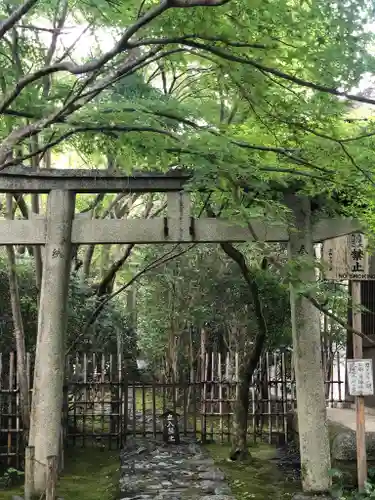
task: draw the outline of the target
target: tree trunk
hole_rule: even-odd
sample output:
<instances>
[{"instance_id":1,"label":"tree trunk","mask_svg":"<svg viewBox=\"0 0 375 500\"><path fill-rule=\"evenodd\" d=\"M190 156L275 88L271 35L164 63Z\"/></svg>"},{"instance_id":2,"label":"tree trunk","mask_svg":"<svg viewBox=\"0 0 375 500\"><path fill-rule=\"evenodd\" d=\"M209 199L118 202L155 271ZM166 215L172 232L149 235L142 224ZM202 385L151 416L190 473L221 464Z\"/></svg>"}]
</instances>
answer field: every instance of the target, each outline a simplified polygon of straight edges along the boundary
<instances>
[{"instance_id":1,"label":"tree trunk","mask_svg":"<svg viewBox=\"0 0 375 500\"><path fill-rule=\"evenodd\" d=\"M39 307L40 291L41 291L42 269L42 252L40 246L33 246L33 253L35 261L35 273L36 285L38 294L37 298ZM29 214L39 214L40 209L39 198L39 193L35 193L31 195L31 210L29 210ZM32 137L30 143L30 154L38 150L38 137ZM39 159L37 155L30 158L31 166L39 171ZM51 152L47 150L46 154L46 158L50 156ZM32 216L29 216L29 219L32 219Z\"/></svg>"},{"instance_id":2,"label":"tree trunk","mask_svg":"<svg viewBox=\"0 0 375 500\"><path fill-rule=\"evenodd\" d=\"M84 280L88 280L90 273L91 264L95 248L95 244L90 244L92 245L88 245L86 250L82 268L82 276Z\"/></svg>"},{"instance_id":3,"label":"tree trunk","mask_svg":"<svg viewBox=\"0 0 375 500\"><path fill-rule=\"evenodd\" d=\"M26 352L25 337L22 317L18 283L16 268L16 262L14 249L13 245L8 245L6 248L8 260L8 271L9 285L12 313L17 356L17 371L20 397L22 421L26 446L28 434L30 426L30 417L29 390L27 373ZM7 212L8 218L12 218L12 195L7 194Z\"/></svg>"},{"instance_id":4,"label":"tree trunk","mask_svg":"<svg viewBox=\"0 0 375 500\"><path fill-rule=\"evenodd\" d=\"M71 230L74 213L74 194L70 192L58 191L51 191L48 198L46 242L43 263L42 283L38 323L38 340L36 350L29 444L35 448L34 482L36 493L40 495L45 491L45 473L47 456L59 455L63 394L63 390L68 289L71 260Z\"/></svg>"},{"instance_id":5,"label":"tree trunk","mask_svg":"<svg viewBox=\"0 0 375 500\"><path fill-rule=\"evenodd\" d=\"M249 455L247 445L247 431L249 396L249 389L251 382L252 376L258 364L267 339L268 334L266 322L263 314L261 300L259 293L259 289L254 276L247 264L245 259L242 253L230 243L222 243L221 246L225 253L236 262L239 267L244 278L248 285L255 313L257 323L258 331L254 341L254 346L250 353L245 354L244 360L240 369L240 383L235 410L235 426L234 436L232 444L231 459L241 459L245 458ZM267 267L267 262L264 258L262 265L263 270Z\"/></svg>"},{"instance_id":6,"label":"tree trunk","mask_svg":"<svg viewBox=\"0 0 375 500\"><path fill-rule=\"evenodd\" d=\"M40 246L33 246L33 252L35 261L36 285L38 293L38 303L39 301L41 288L42 274L42 254ZM32 212L39 215L39 194L32 194Z\"/></svg>"},{"instance_id":7,"label":"tree trunk","mask_svg":"<svg viewBox=\"0 0 375 500\"><path fill-rule=\"evenodd\" d=\"M239 389L238 391L234 409L233 428L233 434L231 446L230 458L233 460L244 460L250 456L248 451L247 442L248 411L249 403L249 387L251 380L248 376L246 355L240 360L239 369Z\"/></svg>"}]
</instances>

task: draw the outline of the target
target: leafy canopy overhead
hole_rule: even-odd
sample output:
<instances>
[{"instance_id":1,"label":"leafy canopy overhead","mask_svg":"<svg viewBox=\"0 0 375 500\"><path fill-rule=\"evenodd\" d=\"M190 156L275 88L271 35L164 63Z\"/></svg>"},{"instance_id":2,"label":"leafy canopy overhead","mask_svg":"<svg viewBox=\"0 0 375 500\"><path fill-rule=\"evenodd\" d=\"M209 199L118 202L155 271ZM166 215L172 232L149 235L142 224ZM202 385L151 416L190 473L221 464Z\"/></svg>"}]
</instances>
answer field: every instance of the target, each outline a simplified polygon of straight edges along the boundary
<instances>
[{"instance_id":1,"label":"leafy canopy overhead","mask_svg":"<svg viewBox=\"0 0 375 500\"><path fill-rule=\"evenodd\" d=\"M322 0L296 2L292 0L196 0L126 1L104 0L83 2L28 0L14 8L2 1L0 12L4 20L0 28L0 63L5 70L1 76L2 97L0 101L0 168L34 158L34 165L42 161L48 148L59 154L74 148L91 164L105 163L104 158L113 158L115 167L128 171L141 168L165 170L176 164L193 169L197 181L217 191L220 198L237 207L243 195L242 188L251 185L257 189L273 181L288 183L298 179L309 193L331 193L339 189L355 191L368 198L373 194L373 177L371 155L374 129L371 122L345 122L353 100L375 104L371 98L349 94L365 73L373 74L374 62L370 50L374 35L367 27L374 17L374 6L366 1L326 2Z\"/></svg>"}]
</instances>

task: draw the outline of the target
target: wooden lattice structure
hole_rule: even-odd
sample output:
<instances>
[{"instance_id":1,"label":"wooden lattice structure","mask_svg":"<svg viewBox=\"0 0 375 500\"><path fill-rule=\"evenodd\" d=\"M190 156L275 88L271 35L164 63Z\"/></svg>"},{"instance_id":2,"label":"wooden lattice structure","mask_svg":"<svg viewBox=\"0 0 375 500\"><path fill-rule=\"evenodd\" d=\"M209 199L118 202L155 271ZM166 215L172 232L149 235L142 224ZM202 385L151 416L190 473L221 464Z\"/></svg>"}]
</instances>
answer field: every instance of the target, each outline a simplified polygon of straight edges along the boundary
<instances>
[{"instance_id":1,"label":"wooden lattice structure","mask_svg":"<svg viewBox=\"0 0 375 500\"><path fill-rule=\"evenodd\" d=\"M201 440L211 440L221 443L231 441L235 402L239 384L238 375L238 354L205 353L203 367L199 368L196 378L169 382L162 380L134 380L128 376L124 363L114 354L93 352L74 354L67 357L63 409L63 437L65 447L102 447L119 450L129 436L162 436L162 415L167 408L179 413L179 428L182 436L193 436ZM265 440L271 443L285 442L289 435L289 418L293 413L296 401L294 376L290 351L263 354L249 390L250 396L248 435L250 440ZM16 353L0 354L0 465L7 466L23 467L24 447L18 383L16 369ZM339 376L327 381L327 405L342 403L345 392L343 386L344 382ZM33 356L27 354L29 379L32 380ZM340 363L340 357L336 356L335 364Z\"/></svg>"}]
</instances>

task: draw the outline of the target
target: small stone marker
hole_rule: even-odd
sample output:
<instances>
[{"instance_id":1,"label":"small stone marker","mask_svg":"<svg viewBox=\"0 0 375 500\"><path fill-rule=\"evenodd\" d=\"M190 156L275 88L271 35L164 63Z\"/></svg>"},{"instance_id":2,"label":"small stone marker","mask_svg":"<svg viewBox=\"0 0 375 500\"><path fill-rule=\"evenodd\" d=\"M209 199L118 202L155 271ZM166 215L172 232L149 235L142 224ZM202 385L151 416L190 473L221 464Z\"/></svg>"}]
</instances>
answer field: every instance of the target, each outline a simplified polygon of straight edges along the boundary
<instances>
[{"instance_id":1,"label":"small stone marker","mask_svg":"<svg viewBox=\"0 0 375 500\"><path fill-rule=\"evenodd\" d=\"M166 444L180 444L179 430L178 425L178 420L179 414L171 410L167 409L161 416L164 420L163 431L163 439Z\"/></svg>"},{"instance_id":2,"label":"small stone marker","mask_svg":"<svg viewBox=\"0 0 375 500\"><path fill-rule=\"evenodd\" d=\"M349 394L353 396L368 396L374 394L373 375L373 368L372 359L348 359L347 362L348 382L349 390Z\"/></svg>"}]
</instances>

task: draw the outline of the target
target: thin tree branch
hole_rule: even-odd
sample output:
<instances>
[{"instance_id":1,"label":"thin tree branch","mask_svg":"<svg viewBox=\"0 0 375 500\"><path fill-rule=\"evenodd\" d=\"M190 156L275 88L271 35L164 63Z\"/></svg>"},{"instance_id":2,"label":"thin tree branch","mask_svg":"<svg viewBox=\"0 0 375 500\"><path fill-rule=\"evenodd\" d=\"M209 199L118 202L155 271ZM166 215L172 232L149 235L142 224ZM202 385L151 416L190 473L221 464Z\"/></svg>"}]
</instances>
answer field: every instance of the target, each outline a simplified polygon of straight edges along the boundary
<instances>
[{"instance_id":1,"label":"thin tree branch","mask_svg":"<svg viewBox=\"0 0 375 500\"><path fill-rule=\"evenodd\" d=\"M284 72L275 68L266 66L252 59L235 55L224 51L217 47L190 41L185 41L184 44L188 46L206 51L228 61L240 63L252 66L262 72L272 74L284 80L286 80L297 85L319 91L340 97L343 97L349 100L359 102L375 105L375 100L364 96L354 95L344 91L341 91L333 87L328 87L319 83L311 82Z\"/></svg>"},{"instance_id":2,"label":"thin tree branch","mask_svg":"<svg viewBox=\"0 0 375 500\"><path fill-rule=\"evenodd\" d=\"M169 132L164 130L151 127L133 126L128 127L124 126L85 126L81 127L78 127L72 130L66 132L54 140L46 144L41 148L31 153L26 154L21 157L3 162L0 168L2 170L10 166L17 165L21 161L28 159L39 154L44 154L49 149L61 143L77 133L92 132L107 134L112 134L115 138L117 133L141 132L156 133L170 137L174 140L178 141L179 139ZM36 135L36 131L35 133L31 135Z\"/></svg>"},{"instance_id":3,"label":"thin tree branch","mask_svg":"<svg viewBox=\"0 0 375 500\"><path fill-rule=\"evenodd\" d=\"M38 0L27 0L15 10L11 14L6 20L0 23L0 39L4 37L4 36L25 14L31 10Z\"/></svg>"},{"instance_id":4,"label":"thin tree branch","mask_svg":"<svg viewBox=\"0 0 375 500\"><path fill-rule=\"evenodd\" d=\"M321 312L325 314L331 318L346 330L359 336L370 344L375 346L375 341L368 336L362 332L354 328L347 323L332 312L319 302L316 298L305 292L300 292L300 294L310 302ZM259 242L259 239L251 224L248 221L247 225L251 234L251 235L255 242ZM268 256L268 261L272 263L277 269L282 269L282 265L272 256ZM216 217L212 209L207 209L208 217Z\"/></svg>"},{"instance_id":5,"label":"thin tree branch","mask_svg":"<svg viewBox=\"0 0 375 500\"><path fill-rule=\"evenodd\" d=\"M67 354L74 347L81 337L87 334L89 329L99 316L106 304L115 297L128 288L138 279L149 271L154 269L186 253L196 246L196 244L193 244L177 253L173 254L179 245L178 243L170 250L150 263L148 264L137 273L128 282L123 285L117 290L110 295L105 298L96 308L83 329L81 334L76 338L74 344L68 349Z\"/></svg>"}]
</instances>

